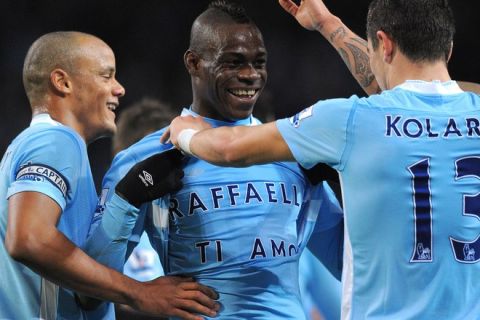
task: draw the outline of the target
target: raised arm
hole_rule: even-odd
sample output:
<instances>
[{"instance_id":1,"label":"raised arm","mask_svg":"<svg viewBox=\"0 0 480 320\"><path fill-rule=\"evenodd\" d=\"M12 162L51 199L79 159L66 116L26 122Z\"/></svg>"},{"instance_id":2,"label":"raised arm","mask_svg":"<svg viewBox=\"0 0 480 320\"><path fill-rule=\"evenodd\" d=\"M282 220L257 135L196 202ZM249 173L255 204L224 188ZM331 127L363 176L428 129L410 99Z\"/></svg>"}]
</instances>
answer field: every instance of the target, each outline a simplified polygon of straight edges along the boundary
<instances>
[{"instance_id":1,"label":"raised arm","mask_svg":"<svg viewBox=\"0 0 480 320\"><path fill-rule=\"evenodd\" d=\"M325 5L322 0L302 0L299 6L291 0L279 0L279 4L296 19L298 23L306 29L311 31L315 30L321 33L327 39L340 55L353 76L368 95L374 94L380 92L381 90L370 68L367 47L367 42L353 32L336 16L331 13Z\"/></svg>"},{"instance_id":2,"label":"raised arm","mask_svg":"<svg viewBox=\"0 0 480 320\"><path fill-rule=\"evenodd\" d=\"M312 31L317 31L323 35L337 51L345 63L350 72L359 84L368 95L379 93L381 90L372 72L370 67L366 41L353 32L342 22L340 18L332 14L325 5L322 0L302 0L299 6L291 0L279 0L279 4L296 19L299 24L306 29ZM458 81L458 85L465 91L470 91L480 95L480 84L462 81Z\"/></svg>"}]
</instances>

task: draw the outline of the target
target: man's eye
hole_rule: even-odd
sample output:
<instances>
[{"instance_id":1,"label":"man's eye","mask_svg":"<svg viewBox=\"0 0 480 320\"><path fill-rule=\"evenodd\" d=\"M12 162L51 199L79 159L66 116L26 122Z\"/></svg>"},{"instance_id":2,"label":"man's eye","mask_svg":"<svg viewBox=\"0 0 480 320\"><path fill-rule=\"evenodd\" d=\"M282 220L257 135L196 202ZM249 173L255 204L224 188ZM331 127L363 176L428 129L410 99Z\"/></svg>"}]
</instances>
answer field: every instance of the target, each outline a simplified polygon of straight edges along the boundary
<instances>
[{"instance_id":1,"label":"man's eye","mask_svg":"<svg viewBox=\"0 0 480 320\"><path fill-rule=\"evenodd\" d=\"M237 66L241 64L241 61L239 60L229 60L231 61L227 61L226 60L225 65L230 66Z\"/></svg>"},{"instance_id":2,"label":"man's eye","mask_svg":"<svg viewBox=\"0 0 480 320\"><path fill-rule=\"evenodd\" d=\"M264 59L255 61L255 66L258 67L265 67L266 65L266 60L262 60Z\"/></svg>"}]
</instances>

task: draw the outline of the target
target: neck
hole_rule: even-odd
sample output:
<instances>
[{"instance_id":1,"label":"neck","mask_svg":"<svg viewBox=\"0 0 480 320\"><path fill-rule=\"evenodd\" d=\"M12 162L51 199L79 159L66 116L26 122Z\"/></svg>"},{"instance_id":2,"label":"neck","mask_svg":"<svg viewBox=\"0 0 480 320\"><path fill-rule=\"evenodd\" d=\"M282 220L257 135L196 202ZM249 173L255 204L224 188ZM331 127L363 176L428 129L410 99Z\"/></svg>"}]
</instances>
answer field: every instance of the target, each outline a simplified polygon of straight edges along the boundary
<instances>
[{"instance_id":1,"label":"neck","mask_svg":"<svg viewBox=\"0 0 480 320\"><path fill-rule=\"evenodd\" d=\"M201 107L205 105L198 101L195 101L195 98L191 105L191 109L200 116L215 120L226 121L230 121L232 120L224 119L219 113L215 112L212 112L213 108L209 108Z\"/></svg>"},{"instance_id":2,"label":"neck","mask_svg":"<svg viewBox=\"0 0 480 320\"><path fill-rule=\"evenodd\" d=\"M33 117L37 115L42 114L49 113L49 110L47 106L43 105L37 105L32 107L32 115Z\"/></svg>"},{"instance_id":3,"label":"neck","mask_svg":"<svg viewBox=\"0 0 480 320\"><path fill-rule=\"evenodd\" d=\"M71 128L79 134L84 141L88 144L92 140L85 131L77 119L71 111L63 105L50 101L49 103L45 104L37 104L32 107L32 117L41 114L47 114L54 120L62 124Z\"/></svg>"},{"instance_id":4,"label":"neck","mask_svg":"<svg viewBox=\"0 0 480 320\"><path fill-rule=\"evenodd\" d=\"M386 74L386 88L389 89L401 84L408 80L420 80L430 82L434 80L438 80L443 82L451 80L445 61L425 62L420 62L414 63L401 54L395 64L394 62L388 66L388 70Z\"/></svg>"}]
</instances>

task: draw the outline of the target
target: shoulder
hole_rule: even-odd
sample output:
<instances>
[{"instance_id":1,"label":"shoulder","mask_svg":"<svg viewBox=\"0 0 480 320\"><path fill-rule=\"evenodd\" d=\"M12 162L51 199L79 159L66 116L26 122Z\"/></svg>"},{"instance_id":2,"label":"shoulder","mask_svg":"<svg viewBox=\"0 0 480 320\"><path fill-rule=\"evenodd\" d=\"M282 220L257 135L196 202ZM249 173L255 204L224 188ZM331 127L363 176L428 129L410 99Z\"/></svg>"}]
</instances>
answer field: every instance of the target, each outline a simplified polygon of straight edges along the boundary
<instances>
[{"instance_id":1,"label":"shoulder","mask_svg":"<svg viewBox=\"0 0 480 320\"><path fill-rule=\"evenodd\" d=\"M314 107L321 108L336 107L334 108L343 107L351 107L360 101L361 101L367 98L361 98L356 95L352 95L351 97L347 98L335 98L317 101L313 106Z\"/></svg>"},{"instance_id":2,"label":"shoulder","mask_svg":"<svg viewBox=\"0 0 480 320\"><path fill-rule=\"evenodd\" d=\"M480 105L480 94L475 92L465 92L465 95L471 100L473 104L478 105Z\"/></svg>"},{"instance_id":3,"label":"shoulder","mask_svg":"<svg viewBox=\"0 0 480 320\"><path fill-rule=\"evenodd\" d=\"M12 179L16 181L9 191L10 194L23 191L35 191L47 194L59 203L62 208L65 206L65 199L70 191L76 187L79 177L83 176L88 165L88 158L85 144L81 138L72 130L61 126L42 126L38 125L27 129L21 136L15 149L11 169ZM54 191L56 186L59 191Z\"/></svg>"},{"instance_id":4,"label":"shoulder","mask_svg":"<svg viewBox=\"0 0 480 320\"><path fill-rule=\"evenodd\" d=\"M88 161L86 150L86 144L77 133L68 127L60 126L53 126L45 127L39 126L26 129L18 139L15 154L18 161L33 161L38 160L43 161L48 158L49 162L77 165L82 161Z\"/></svg>"},{"instance_id":5,"label":"shoulder","mask_svg":"<svg viewBox=\"0 0 480 320\"><path fill-rule=\"evenodd\" d=\"M304 115L310 113L314 117L320 117L322 118L331 116L336 118L343 114L348 114L360 103L365 99L361 98L355 95L348 98L338 98L322 100L318 101L312 106L302 111ZM299 115L301 116L301 112Z\"/></svg>"},{"instance_id":6,"label":"shoulder","mask_svg":"<svg viewBox=\"0 0 480 320\"><path fill-rule=\"evenodd\" d=\"M120 152L114 157L110 168L105 176L103 185L115 184L120 179L137 163L155 154L168 150L172 148L172 144L160 144L160 138L166 128L162 129L154 132L146 136L136 143Z\"/></svg>"},{"instance_id":7,"label":"shoulder","mask_svg":"<svg viewBox=\"0 0 480 320\"><path fill-rule=\"evenodd\" d=\"M314 104L309 107L304 109L288 119L290 124L294 126L295 128L299 127L301 122L312 123L317 127L317 121L321 121L326 120L332 118L336 119L343 118L341 115L343 114L347 116L356 104L356 103L362 99L355 95L354 95L349 98L339 98L323 100L318 101ZM285 122L286 118L281 120Z\"/></svg>"},{"instance_id":8,"label":"shoulder","mask_svg":"<svg viewBox=\"0 0 480 320\"><path fill-rule=\"evenodd\" d=\"M170 144L164 144L160 143L160 138L164 132L166 128L162 128L146 136L134 144L118 153L115 157L113 161L116 162L125 159L136 162L140 161L156 153L171 149L172 145Z\"/></svg>"},{"instance_id":9,"label":"shoulder","mask_svg":"<svg viewBox=\"0 0 480 320\"><path fill-rule=\"evenodd\" d=\"M79 135L72 129L68 127L64 126L34 126L36 127L31 127L25 130L24 134L22 139L24 144L38 143L42 145L52 147L50 148L61 147L75 147L79 148L85 146L85 143Z\"/></svg>"}]
</instances>

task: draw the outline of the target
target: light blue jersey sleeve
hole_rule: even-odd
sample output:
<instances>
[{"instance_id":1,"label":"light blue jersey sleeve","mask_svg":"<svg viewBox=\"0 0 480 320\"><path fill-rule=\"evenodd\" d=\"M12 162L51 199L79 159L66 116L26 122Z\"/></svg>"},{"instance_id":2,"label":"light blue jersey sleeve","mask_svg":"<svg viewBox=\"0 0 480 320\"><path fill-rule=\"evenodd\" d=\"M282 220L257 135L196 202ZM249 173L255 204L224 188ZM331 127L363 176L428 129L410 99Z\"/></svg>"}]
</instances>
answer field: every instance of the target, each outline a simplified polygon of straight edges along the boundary
<instances>
[{"instance_id":1,"label":"light blue jersey sleeve","mask_svg":"<svg viewBox=\"0 0 480 320\"><path fill-rule=\"evenodd\" d=\"M83 226L88 226L93 208L86 212L81 209L89 207L89 201L96 197L87 191L86 174L90 170L86 155L85 144L77 134L64 126L54 126L50 123L39 123L29 127L18 136L10 145L0 166L1 179L0 188L3 200L0 204L0 238L4 238L7 229L8 203L7 199L19 193L26 192L34 192L42 194L50 198L57 203L62 212L57 227L63 233L72 241L77 244L83 241L87 231ZM49 314L55 315L75 314L79 318L83 317L65 289L55 286L42 278L28 267L12 259L3 244L0 248L0 319L31 319ZM77 195L80 191L85 194L84 203L77 205ZM37 210L37 215L44 215L48 213ZM75 224L75 233L68 227Z\"/></svg>"},{"instance_id":2,"label":"light blue jersey sleeve","mask_svg":"<svg viewBox=\"0 0 480 320\"><path fill-rule=\"evenodd\" d=\"M126 201L115 193L115 186L136 163L137 159L130 152L124 151L117 155L114 159L111 166L103 180L102 189L92 223L87 241L84 247L85 252L98 262L103 264L122 273L127 256L128 245L140 213L145 210L145 204L139 209L131 205ZM89 317L92 319L115 319L113 303L103 303L97 309L90 312Z\"/></svg>"},{"instance_id":3,"label":"light blue jersey sleeve","mask_svg":"<svg viewBox=\"0 0 480 320\"><path fill-rule=\"evenodd\" d=\"M87 242L85 246L85 251L93 258L103 264L122 272L124 264L126 259L127 245L137 221L139 213L143 206L139 209L131 205L115 193L115 188L117 184L134 165L137 161L135 156L130 152L122 152L115 157L109 170L103 179L102 190L96 210Z\"/></svg>"},{"instance_id":4,"label":"light blue jersey sleeve","mask_svg":"<svg viewBox=\"0 0 480 320\"><path fill-rule=\"evenodd\" d=\"M308 248L315 256L337 279L341 279L342 268L343 246L343 212L337 199L334 193L327 183L325 182L312 188L310 194L310 199L304 205L302 212L306 211L316 215L316 222L307 245Z\"/></svg>"},{"instance_id":5,"label":"light blue jersey sleeve","mask_svg":"<svg viewBox=\"0 0 480 320\"><path fill-rule=\"evenodd\" d=\"M144 204L139 208L134 207L115 193L115 188L117 184L128 172L135 164L154 154L171 148L171 145L162 145L158 142L158 149L152 148L145 148L144 145L151 145L151 140L159 141L158 132L153 135L148 136L129 148L119 153L114 159L111 166L103 180L101 193L85 249L90 256L101 263L115 269L120 272L124 272L124 264L134 248L138 243L145 228L144 223L150 204ZM113 317L113 313L109 304L109 314L104 316L107 318Z\"/></svg>"},{"instance_id":6,"label":"light blue jersey sleeve","mask_svg":"<svg viewBox=\"0 0 480 320\"><path fill-rule=\"evenodd\" d=\"M13 195L20 192L29 191L39 192L48 196L56 202L62 210L65 209L67 199L71 197L75 192L76 185L70 182L78 180L78 167L82 166L81 153L79 143L75 137L69 132L62 128L54 128L56 129L45 130L34 135L29 139L24 140L22 145L17 149L22 151L13 155L13 162L11 174L11 180L13 181L8 190L7 199ZM54 156L62 153L62 157Z\"/></svg>"},{"instance_id":7,"label":"light blue jersey sleeve","mask_svg":"<svg viewBox=\"0 0 480 320\"><path fill-rule=\"evenodd\" d=\"M277 120L277 127L290 149L296 160L305 168L310 168L320 162L326 163L338 170L342 170L345 158L349 151L349 137L353 115L353 107L359 98L354 96L348 99L336 99L320 101L290 118ZM343 220L340 207L336 201L336 206L329 202L320 207L322 209L314 231L307 245L309 249L337 279L341 278L343 262ZM330 199L335 196L330 188L323 188L323 197L317 196L318 199ZM329 215L337 216L337 219L328 219ZM333 221L336 223L325 224L325 218L328 223Z\"/></svg>"},{"instance_id":8,"label":"light blue jersey sleeve","mask_svg":"<svg viewBox=\"0 0 480 320\"><path fill-rule=\"evenodd\" d=\"M352 107L355 101L360 98L353 96L348 99L335 99L320 101L290 118L281 119L276 122L277 128L288 145L294 157L303 167L308 169L320 162L326 163L336 169L341 170L341 164L344 154L347 150L347 141L349 124L352 120Z\"/></svg>"},{"instance_id":9,"label":"light blue jersey sleeve","mask_svg":"<svg viewBox=\"0 0 480 320\"><path fill-rule=\"evenodd\" d=\"M88 238L84 249L90 256L99 262L115 269L121 272L125 261L128 240L135 225L139 210L120 197L114 192L112 196L105 204L101 220Z\"/></svg>"}]
</instances>

